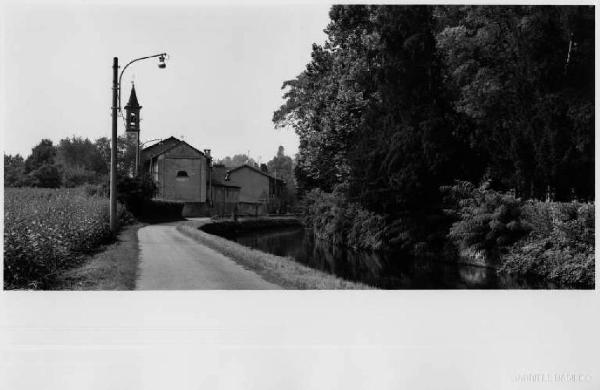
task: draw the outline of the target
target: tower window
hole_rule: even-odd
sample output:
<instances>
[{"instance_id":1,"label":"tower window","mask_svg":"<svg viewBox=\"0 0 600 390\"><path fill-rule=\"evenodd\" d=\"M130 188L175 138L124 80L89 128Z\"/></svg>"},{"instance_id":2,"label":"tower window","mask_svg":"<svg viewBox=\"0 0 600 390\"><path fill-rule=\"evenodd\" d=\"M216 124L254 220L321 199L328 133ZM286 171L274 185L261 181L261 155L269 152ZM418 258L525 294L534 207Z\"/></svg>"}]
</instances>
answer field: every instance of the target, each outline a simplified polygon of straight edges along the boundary
<instances>
[{"instance_id":1,"label":"tower window","mask_svg":"<svg viewBox=\"0 0 600 390\"><path fill-rule=\"evenodd\" d=\"M186 171L178 171L176 177L179 178L185 178L189 177Z\"/></svg>"}]
</instances>

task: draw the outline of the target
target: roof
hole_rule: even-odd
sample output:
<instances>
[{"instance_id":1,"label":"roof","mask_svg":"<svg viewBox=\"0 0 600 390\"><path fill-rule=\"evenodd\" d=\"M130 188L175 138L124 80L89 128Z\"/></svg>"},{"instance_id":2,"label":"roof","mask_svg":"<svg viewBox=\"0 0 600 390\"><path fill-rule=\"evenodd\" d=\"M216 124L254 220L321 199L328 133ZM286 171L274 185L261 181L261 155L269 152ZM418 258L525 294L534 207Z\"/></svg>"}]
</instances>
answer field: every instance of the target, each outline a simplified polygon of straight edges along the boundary
<instances>
[{"instance_id":1,"label":"roof","mask_svg":"<svg viewBox=\"0 0 600 390\"><path fill-rule=\"evenodd\" d=\"M255 167L247 164L244 164L244 165L231 169L227 172L228 175L233 172L234 172L243 168L248 168L251 170L260 174L268 177L274 180L281 181L282 183L286 183L283 179L277 178L267 173L266 173Z\"/></svg>"},{"instance_id":2,"label":"roof","mask_svg":"<svg viewBox=\"0 0 600 390\"><path fill-rule=\"evenodd\" d=\"M165 153L170 150L179 145L184 144L196 151L205 157L205 154L184 141L171 136L161 141L142 150L142 160L148 160Z\"/></svg>"},{"instance_id":3,"label":"roof","mask_svg":"<svg viewBox=\"0 0 600 390\"><path fill-rule=\"evenodd\" d=\"M132 85L132 87L129 100L126 106L125 105L125 109L134 108L141 108L138 101L134 85Z\"/></svg>"}]
</instances>

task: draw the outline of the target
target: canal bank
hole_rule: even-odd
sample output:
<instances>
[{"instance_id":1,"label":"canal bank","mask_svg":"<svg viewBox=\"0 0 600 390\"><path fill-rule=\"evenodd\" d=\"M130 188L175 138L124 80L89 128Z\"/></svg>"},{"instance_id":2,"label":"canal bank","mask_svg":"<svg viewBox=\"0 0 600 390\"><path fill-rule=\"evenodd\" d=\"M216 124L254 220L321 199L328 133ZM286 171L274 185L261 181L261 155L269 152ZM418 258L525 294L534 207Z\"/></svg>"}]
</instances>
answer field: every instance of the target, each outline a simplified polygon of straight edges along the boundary
<instances>
[{"instance_id":1,"label":"canal bank","mask_svg":"<svg viewBox=\"0 0 600 390\"><path fill-rule=\"evenodd\" d=\"M378 251L359 251L331 244L315 238L311 231L305 229L297 219L289 217L245 218L236 222L230 220L216 221L193 221L180 224L179 231L222 253L261 275L265 279L288 288L328 289L343 288L363 288L367 287L389 289L504 289L557 288L542 280L515 275L499 274L495 267L464 263L455 258L450 259L412 256L406 253ZM350 287L354 283L358 286Z\"/></svg>"},{"instance_id":2,"label":"canal bank","mask_svg":"<svg viewBox=\"0 0 600 390\"><path fill-rule=\"evenodd\" d=\"M280 229L300 226L299 220L292 217L265 217L259 218L240 219L236 222L228 220L217 221L203 220L191 220L178 224L177 228L180 232L202 244L225 255L246 268L258 274L267 281L289 289L367 289L372 288L363 283L350 281L304 265L288 257L278 256L245 246L222 236L227 234L230 238L235 235L253 230L260 226L264 229L268 226L275 226ZM208 233L205 229L212 232L219 231L221 235Z\"/></svg>"}]
</instances>

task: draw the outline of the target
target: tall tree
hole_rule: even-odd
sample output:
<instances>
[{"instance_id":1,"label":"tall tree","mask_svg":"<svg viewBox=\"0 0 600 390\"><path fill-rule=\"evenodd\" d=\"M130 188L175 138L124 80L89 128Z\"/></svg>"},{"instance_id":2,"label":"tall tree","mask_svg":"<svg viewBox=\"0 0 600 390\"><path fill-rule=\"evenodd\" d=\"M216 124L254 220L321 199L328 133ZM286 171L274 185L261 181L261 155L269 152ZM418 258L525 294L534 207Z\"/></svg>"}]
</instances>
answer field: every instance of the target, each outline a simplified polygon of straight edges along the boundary
<instances>
[{"instance_id":1,"label":"tall tree","mask_svg":"<svg viewBox=\"0 0 600 390\"><path fill-rule=\"evenodd\" d=\"M500 189L515 188L519 195L529 197L545 197L548 188L560 199L568 199L574 190L580 197L593 198L593 140L594 16L593 7L529 6L485 6L455 7L438 7L440 19L447 24L436 37L448 68L447 79L450 86L457 91L454 104L457 111L465 114L474 123L470 136L473 147L487 154L488 175Z\"/></svg>"},{"instance_id":2,"label":"tall tree","mask_svg":"<svg viewBox=\"0 0 600 390\"><path fill-rule=\"evenodd\" d=\"M8 155L4 154L4 187L21 187L24 183L24 168L25 166L23 157L19 154L14 155Z\"/></svg>"},{"instance_id":3,"label":"tall tree","mask_svg":"<svg viewBox=\"0 0 600 390\"><path fill-rule=\"evenodd\" d=\"M274 121L278 127L292 126L300 138L297 179L306 187L316 187L329 191L340 185L347 189L347 196L374 211L394 217L437 204L438 187L452 178L451 172L456 166L448 163L455 154L454 119L442 83L441 62L436 54L432 8L427 6L392 6L363 5L359 6L332 6L330 13L331 22L325 31L329 38L323 46L314 45L311 62L297 78L284 83L286 103L274 114Z\"/></svg>"},{"instance_id":4,"label":"tall tree","mask_svg":"<svg viewBox=\"0 0 600 390\"><path fill-rule=\"evenodd\" d=\"M31 153L25 161L25 168L24 170L26 174L31 172L39 168L43 165L50 165L54 164L57 150L52 141L48 139L42 139L40 143L33 148Z\"/></svg>"}]
</instances>

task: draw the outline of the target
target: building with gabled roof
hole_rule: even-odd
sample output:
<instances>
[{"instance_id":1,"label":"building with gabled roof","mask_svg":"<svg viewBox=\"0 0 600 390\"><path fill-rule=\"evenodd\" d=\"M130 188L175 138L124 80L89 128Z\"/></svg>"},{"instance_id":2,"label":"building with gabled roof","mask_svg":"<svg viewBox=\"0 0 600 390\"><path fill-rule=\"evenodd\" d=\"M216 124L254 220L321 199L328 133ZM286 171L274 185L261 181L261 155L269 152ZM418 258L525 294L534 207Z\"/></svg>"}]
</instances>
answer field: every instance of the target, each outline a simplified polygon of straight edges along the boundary
<instances>
[{"instance_id":1,"label":"building with gabled roof","mask_svg":"<svg viewBox=\"0 0 600 390\"><path fill-rule=\"evenodd\" d=\"M240 186L239 202L271 203L279 199L284 190L286 184L284 180L275 177L251 165L247 164L231 169L227 172L226 181L232 185Z\"/></svg>"},{"instance_id":2,"label":"building with gabled roof","mask_svg":"<svg viewBox=\"0 0 600 390\"><path fill-rule=\"evenodd\" d=\"M149 173L152 177L157 186L156 199L169 201L202 202L207 202L207 186L209 179L210 155L200 151L187 143L174 137L170 137L142 150L141 159L143 172Z\"/></svg>"}]
</instances>

